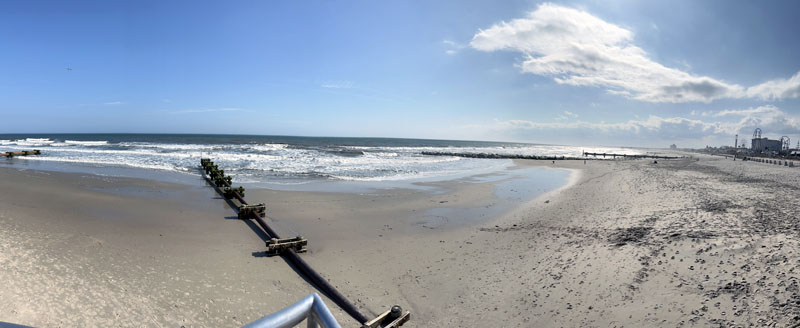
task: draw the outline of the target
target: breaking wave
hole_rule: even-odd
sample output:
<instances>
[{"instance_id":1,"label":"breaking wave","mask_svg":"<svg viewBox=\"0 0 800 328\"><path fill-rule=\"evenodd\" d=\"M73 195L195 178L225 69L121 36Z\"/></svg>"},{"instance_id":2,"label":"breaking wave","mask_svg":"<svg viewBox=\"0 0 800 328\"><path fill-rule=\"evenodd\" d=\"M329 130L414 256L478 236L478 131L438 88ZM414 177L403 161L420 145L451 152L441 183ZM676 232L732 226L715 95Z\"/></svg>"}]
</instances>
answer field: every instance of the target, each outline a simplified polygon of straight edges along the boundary
<instances>
[{"instance_id":1,"label":"breaking wave","mask_svg":"<svg viewBox=\"0 0 800 328\"><path fill-rule=\"evenodd\" d=\"M270 137L230 137L202 136L203 143L187 137L186 143L173 137L152 137L147 141L127 139L116 134L117 140L86 140L43 138L0 139L0 151L41 150L41 156L20 157L19 160L59 162L92 165L121 166L188 173L196 173L200 157L210 157L240 182L294 182L314 179L349 181L396 181L458 175L505 168L514 165L509 159L480 159L449 156L425 156L423 152L481 153L579 157L583 151L616 153L641 154L637 150L605 147L586 147L434 141L411 141L404 139L348 139L343 141L335 138L274 137L274 142L263 142Z\"/></svg>"}]
</instances>

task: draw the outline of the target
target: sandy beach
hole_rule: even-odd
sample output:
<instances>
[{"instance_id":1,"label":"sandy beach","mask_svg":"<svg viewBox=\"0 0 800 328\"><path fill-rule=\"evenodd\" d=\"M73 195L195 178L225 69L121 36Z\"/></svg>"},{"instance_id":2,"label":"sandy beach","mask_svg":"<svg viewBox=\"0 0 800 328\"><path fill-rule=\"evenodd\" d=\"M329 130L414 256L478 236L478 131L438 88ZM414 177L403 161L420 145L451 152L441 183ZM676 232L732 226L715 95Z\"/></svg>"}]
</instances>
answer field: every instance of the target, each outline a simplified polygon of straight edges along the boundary
<instances>
[{"instance_id":1,"label":"sandy beach","mask_svg":"<svg viewBox=\"0 0 800 328\"><path fill-rule=\"evenodd\" d=\"M0 328L97 327L231 328L258 325L335 326L359 328L775 327L800 328L800 37L800 1L528 1L36 1L5 1L0 4L0 121L0 255Z\"/></svg>"},{"instance_id":2,"label":"sandy beach","mask_svg":"<svg viewBox=\"0 0 800 328\"><path fill-rule=\"evenodd\" d=\"M374 315L398 303L413 313L407 327L562 327L789 326L800 322L800 292L797 254L800 250L799 169L701 156L698 160L570 161L516 161L518 168L542 166L569 169L573 172L569 185L504 211L493 211L497 202L492 183L439 182L429 184L442 192L431 193L410 189L395 189L364 193L337 193L255 190L246 193L249 203L266 202L268 222L284 236L303 235L309 239L309 252L302 256L366 314ZM0 168L0 282L0 321L43 327L105 326L136 327L238 327L293 303L314 290L280 258L265 256L263 238L253 224L237 220L229 205L199 178L194 186L156 182L147 180ZM342 326L359 325L326 299Z\"/></svg>"}]
</instances>

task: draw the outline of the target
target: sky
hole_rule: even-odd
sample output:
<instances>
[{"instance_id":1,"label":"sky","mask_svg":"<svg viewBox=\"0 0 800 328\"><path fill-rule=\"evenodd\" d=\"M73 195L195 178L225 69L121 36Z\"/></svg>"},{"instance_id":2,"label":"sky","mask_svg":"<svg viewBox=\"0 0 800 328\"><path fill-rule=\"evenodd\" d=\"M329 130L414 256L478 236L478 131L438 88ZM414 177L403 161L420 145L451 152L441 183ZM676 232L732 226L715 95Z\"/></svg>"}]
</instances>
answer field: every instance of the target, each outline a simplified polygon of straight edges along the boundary
<instances>
[{"instance_id":1,"label":"sky","mask_svg":"<svg viewBox=\"0 0 800 328\"><path fill-rule=\"evenodd\" d=\"M3 1L0 16L0 133L219 133L275 135L389 137L509 141L556 144L664 147L674 143L681 147L733 146L735 134L747 141L758 127L767 138L790 137L794 148L800 138L800 21L795 17L800 8L798 1L473 1L30 1Z\"/></svg>"}]
</instances>

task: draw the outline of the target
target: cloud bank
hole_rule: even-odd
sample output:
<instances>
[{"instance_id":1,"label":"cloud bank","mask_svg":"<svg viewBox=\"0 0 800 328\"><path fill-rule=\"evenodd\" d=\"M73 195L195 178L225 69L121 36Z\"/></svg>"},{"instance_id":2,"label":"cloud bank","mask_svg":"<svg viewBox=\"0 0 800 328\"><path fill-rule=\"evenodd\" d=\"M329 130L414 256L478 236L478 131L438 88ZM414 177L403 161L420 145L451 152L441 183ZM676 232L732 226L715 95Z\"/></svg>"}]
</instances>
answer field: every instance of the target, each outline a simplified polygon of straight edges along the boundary
<instances>
[{"instance_id":1,"label":"cloud bank","mask_svg":"<svg viewBox=\"0 0 800 328\"><path fill-rule=\"evenodd\" d=\"M605 88L610 93L646 102L709 102L724 98L752 98L768 100L776 100L800 97L800 72L788 79L776 79L751 87L746 87L705 76L697 76L678 69L667 67L652 60L644 50L633 44L633 33L625 28L612 24L581 10L545 3L525 17L496 24L475 34L470 43L471 48L487 52L504 50L520 52L524 57L519 69L526 73L551 77L558 83L576 86L588 86Z\"/></svg>"},{"instance_id":2,"label":"cloud bank","mask_svg":"<svg viewBox=\"0 0 800 328\"><path fill-rule=\"evenodd\" d=\"M680 140L691 143L718 140L732 141L733 134L739 134L741 140L746 140L756 127L760 127L768 137L777 138L782 135L789 135L794 141L800 134L800 117L790 115L774 106L768 105L754 108L725 110L708 113L709 120L704 120L681 117L666 117L651 115L645 119L640 119L617 122L590 122L579 120L571 121L541 122L521 120L496 121L488 124L472 125L463 128L472 131L481 131L486 135L534 140L547 142L547 136L561 136L568 135L580 137L605 137L616 140L624 138L629 145L641 144L646 145L659 140L672 142Z\"/></svg>"}]
</instances>

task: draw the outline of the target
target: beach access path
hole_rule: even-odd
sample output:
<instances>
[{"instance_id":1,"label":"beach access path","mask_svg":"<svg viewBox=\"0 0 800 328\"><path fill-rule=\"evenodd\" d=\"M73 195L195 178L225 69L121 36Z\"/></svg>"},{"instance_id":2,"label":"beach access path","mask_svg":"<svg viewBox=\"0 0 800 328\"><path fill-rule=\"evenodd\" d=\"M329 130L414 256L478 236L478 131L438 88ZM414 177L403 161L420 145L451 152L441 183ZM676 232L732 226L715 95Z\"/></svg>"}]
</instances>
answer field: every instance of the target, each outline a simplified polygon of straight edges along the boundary
<instances>
[{"instance_id":1,"label":"beach access path","mask_svg":"<svg viewBox=\"0 0 800 328\"><path fill-rule=\"evenodd\" d=\"M576 170L570 185L525 203L508 213L464 224L443 212L425 214L436 208L491 208L495 202L491 183L439 182L447 192L432 194L403 189L361 194L272 191L248 191L249 202L266 202L271 224L285 235L301 234L309 239L309 253L302 256L369 315L396 303L413 312L408 327L553 327L730 326L750 324L788 326L800 320L799 262L800 242L800 169L702 156L686 160L562 161L515 161L519 167L546 166ZM207 186L190 187L142 180L0 168L0 282L0 320L36 326L137 326L236 327L298 300L313 291L282 259L263 255L263 241L247 223L235 220L235 214ZM332 312L346 327L357 324L335 307Z\"/></svg>"}]
</instances>

